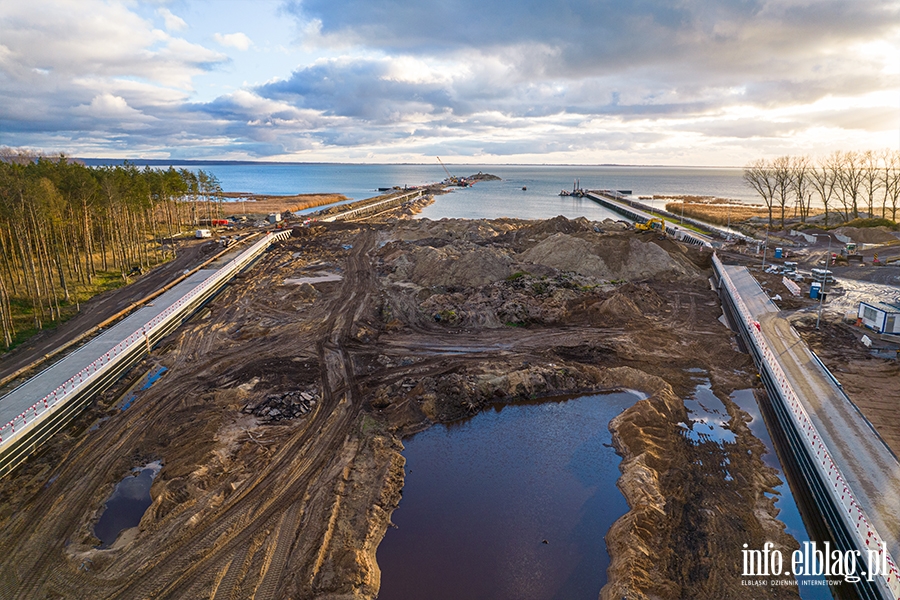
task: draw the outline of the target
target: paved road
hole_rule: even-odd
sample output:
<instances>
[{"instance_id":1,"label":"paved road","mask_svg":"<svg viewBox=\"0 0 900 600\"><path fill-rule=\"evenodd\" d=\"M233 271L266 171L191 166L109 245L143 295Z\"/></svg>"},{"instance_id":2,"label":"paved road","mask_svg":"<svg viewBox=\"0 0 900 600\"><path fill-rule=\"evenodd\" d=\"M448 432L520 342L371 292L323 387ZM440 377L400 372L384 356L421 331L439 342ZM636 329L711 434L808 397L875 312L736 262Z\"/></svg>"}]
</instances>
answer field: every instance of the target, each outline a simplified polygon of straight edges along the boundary
<instances>
[{"instance_id":1,"label":"paved road","mask_svg":"<svg viewBox=\"0 0 900 600\"><path fill-rule=\"evenodd\" d=\"M153 269L133 283L113 291L102 294L81 305L81 310L77 315L55 329L42 331L0 359L0 380L101 323L106 319L172 281L185 270L193 268L212 256L221 248L213 241L183 240L179 245L177 258Z\"/></svg>"},{"instance_id":2,"label":"paved road","mask_svg":"<svg viewBox=\"0 0 900 600\"><path fill-rule=\"evenodd\" d=\"M768 298L746 268L728 266L727 270L749 310L760 323L762 332L771 350L776 356L791 385L805 408L849 486L874 527L883 538L893 557L900 557L900 464L875 434L866 420L850 403L814 358L808 347Z\"/></svg>"},{"instance_id":3,"label":"paved road","mask_svg":"<svg viewBox=\"0 0 900 600\"><path fill-rule=\"evenodd\" d=\"M71 377L79 372L162 312L204 280L215 273L216 269L204 269L197 272L154 300L151 304L136 311L82 347L38 374L0 399L0 426L4 425L20 414Z\"/></svg>"}]
</instances>

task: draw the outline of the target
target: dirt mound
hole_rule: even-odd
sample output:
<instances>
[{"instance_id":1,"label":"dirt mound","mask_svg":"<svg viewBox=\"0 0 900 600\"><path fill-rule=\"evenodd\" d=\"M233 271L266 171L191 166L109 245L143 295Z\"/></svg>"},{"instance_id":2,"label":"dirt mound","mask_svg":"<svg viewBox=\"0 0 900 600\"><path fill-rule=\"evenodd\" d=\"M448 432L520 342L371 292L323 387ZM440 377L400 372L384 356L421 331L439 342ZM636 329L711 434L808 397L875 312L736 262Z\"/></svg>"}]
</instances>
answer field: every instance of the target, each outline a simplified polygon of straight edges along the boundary
<instances>
[{"instance_id":1,"label":"dirt mound","mask_svg":"<svg viewBox=\"0 0 900 600\"><path fill-rule=\"evenodd\" d=\"M563 216L558 216L551 219L535 222L521 229L522 233L526 233L532 236L543 236L557 233L572 234L578 232L593 230L593 224L584 217L579 217L573 220L570 220Z\"/></svg>"},{"instance_id":2,"label":"dirt mound","mask_svg":"<svg viewBox=\"0 0 900 600\"><path fill-rule=\"evenodd\" d=\"M633 319L642 317L643 313L633 300L623 293L616 293L599 304L597 311L601 314L620 320L629 321Z\"/></svg>"},{"instance_id":3,"label":"dirt mound","mask_svg":"<svg viewBox=\"0 0 900 600\"><path fill-rule=\"evenodd\" d=\"M683 274L687 272L685 266L671 257L669 253L653 243L641 241L632 237L626 241L620 237L594 236L590 240L563 233L556 233L520 255L523 262L541 264L563 271L569 271L595 278L608 280L627 279L631 280L648 278L664 272Z\"/></svg>"},{"instance_id":4,"label":"dirt mound","mask_svg":"<svg viewBox=\"0 0 900 600\"><path fill-rule=\"evenodd\" d=\"M898 238L890 229L884 226L860 228L856 227L845 226L836 229L835 232L849 237L855 242L877 244L897 242Z\"/></svg>"},{"instance_id":5,"label":"dirt mound","mask_svg":"<svg viewBox=\"0 0 900 600\"><path fill-rule=\"evenodd\" d=\"M739 562L734 559L734 548L745 542L756 548L771 540L785 555L799 546L776 519L775 500L766 496L780 482L775 470L765 466L761 458L766 451L762 442L752 436L739 409L728 401L729 425L744 452L728 452L728 445L710 441L693 442L680 433L678 425L688 420L684 404L665 381L658 378L654 395L637 403L612 420L610 426L616 448L623 457L618 485L627 499L631 510L615 522L606 537L612 561L608 571L608 582L601 591L601 600L616 600L623 598L736 598L744 595ZM696 479L678 465L697 464L728 464L728 468ZM796 587L774 586L760 589L766 598L798 598ZM693 534L683 535L680 528L686 528Z\"/></svg>"},{"instance_id":6,"label":"dirt mound","mask_svg":"<svg viewBox=\"0 0 900 600\"><path fill-rule=\"evenodd\" d=\"M480 286L502 279L512 274L512 259L502 251L465 242L461 242L436 248L432 246L415 246L411 244L403 244L394 252L385 258L385 265L393 269L393 279L409 281L421 286L465 287Z\"/></svg>"}]
</instances>

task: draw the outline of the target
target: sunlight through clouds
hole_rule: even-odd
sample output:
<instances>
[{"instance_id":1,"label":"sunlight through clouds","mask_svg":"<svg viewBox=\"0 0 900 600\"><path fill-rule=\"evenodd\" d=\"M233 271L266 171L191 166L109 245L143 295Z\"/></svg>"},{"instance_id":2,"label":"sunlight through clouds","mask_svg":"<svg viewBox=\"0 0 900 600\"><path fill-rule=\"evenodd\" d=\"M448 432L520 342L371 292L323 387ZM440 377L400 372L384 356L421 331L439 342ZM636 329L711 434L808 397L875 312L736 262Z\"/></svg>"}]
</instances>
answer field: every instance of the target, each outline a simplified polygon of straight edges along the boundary
<instances>
[{"instance_id":1,"label":"sunlight through clouds","mask_svg":"<svg viewBox=\"0 0 900 600\"><path fill-rule=\"evenodd\" d=\"M778 155L898 145L900 129L900 2L888 0L852 4L827 0L776 0L598 3L591 0L550 0L516 12L500 0L397 0L389 4L357 0L266 0L251 4L235 0L140 1L136 0L14 0L0 4L0 123L7 144L56 150L62 139L66 152L97 152L97 141L110 134L131 156L209 152L208 157L262 157L279 160L345 160L349 152L373 153L377 161L435 153L478 157L481 161L602 162L677 164L740 164L762 152Z\"/></svg>"}]
</instances>

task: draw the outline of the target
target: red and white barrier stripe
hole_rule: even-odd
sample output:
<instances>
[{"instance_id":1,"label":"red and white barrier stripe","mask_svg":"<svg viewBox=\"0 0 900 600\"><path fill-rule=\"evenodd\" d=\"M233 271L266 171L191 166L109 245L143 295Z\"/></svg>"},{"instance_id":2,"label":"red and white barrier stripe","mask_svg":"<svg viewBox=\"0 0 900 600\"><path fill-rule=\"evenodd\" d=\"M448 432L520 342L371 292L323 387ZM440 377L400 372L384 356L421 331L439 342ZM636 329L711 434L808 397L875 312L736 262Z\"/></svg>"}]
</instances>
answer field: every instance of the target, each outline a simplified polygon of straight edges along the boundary
<instances>
[{"instance_id":1,"label":"red and white barrier stripe","mask_svg":"<svg viewBox=\"0 0 900 600\"><path fill-rule=\"evenodd\" d=\"M846 519L849 524L855 523L860 548L875 549L880 560L888 566L888 573L879 575L895 600L900 600L900 571L881 537L870 524L866 516L843 477L797 396L765 340L758 323L747 308L717 255L713 253L713 261L715 266L748 329L768 368L775 378L784 398L789 404L791 415L801 432L821 459L821 471L833 486L835 499L844 507Z\"/></svg>"},{"instance_id":2,"label":"red and white barrier stripe","mask_svg":"<svg viewBox=\"0 0 900 600\"><path fill-rule=\"evenodd\" d=\"M142 341L145 335L149 337L168 322L170 317L191 300L255 258L259 253L273 242L285 239L291 235L290 229L276 234L268 233L239 256L198 284L164 311L91 363L54 390L46 395L25 411L0 428L0 447L9 442L16 436L16 424L21 421L22 426L27 425L26 414L33 410L36 417L53 408L77 390L94 380L116 361L116 357L120 356L134 344ZM25 428L20 427L19 435Z\"/></svg>"}]
</instances>

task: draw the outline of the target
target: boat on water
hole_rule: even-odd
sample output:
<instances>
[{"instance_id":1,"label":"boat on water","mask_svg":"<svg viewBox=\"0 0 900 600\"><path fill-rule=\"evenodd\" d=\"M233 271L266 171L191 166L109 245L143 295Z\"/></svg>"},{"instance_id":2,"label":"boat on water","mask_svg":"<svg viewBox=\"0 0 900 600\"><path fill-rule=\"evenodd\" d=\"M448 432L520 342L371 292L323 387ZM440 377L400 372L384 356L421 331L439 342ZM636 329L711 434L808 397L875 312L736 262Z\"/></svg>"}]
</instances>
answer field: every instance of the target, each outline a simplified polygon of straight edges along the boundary
<instances>
[{"instance_id":1,"label":"boat on water","mask_svg":"<svg viewBox=\"0 0 900 600\"><path fill-rule=\"evenodd\" d=\"M570 192L566 190L561 190L558 196L565 197L583 197L585 194L585 190L582 189L580 185L580 180L576 179L573 183L573 190Z\"/></svg>"}]
</instances>

